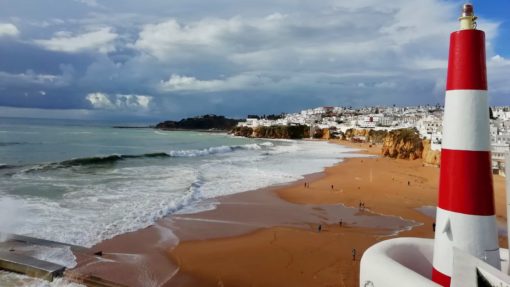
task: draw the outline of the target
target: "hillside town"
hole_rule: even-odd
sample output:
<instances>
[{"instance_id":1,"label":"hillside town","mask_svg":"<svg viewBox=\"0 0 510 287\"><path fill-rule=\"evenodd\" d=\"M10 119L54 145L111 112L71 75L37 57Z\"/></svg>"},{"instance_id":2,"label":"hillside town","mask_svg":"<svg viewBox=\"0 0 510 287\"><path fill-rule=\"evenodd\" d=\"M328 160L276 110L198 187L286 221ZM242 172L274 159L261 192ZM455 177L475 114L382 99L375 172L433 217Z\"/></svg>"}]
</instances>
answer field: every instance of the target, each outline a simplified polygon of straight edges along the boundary
<instances>
[{"instance_id":1,"label":"hillside town","mask_svg":"<svg viewBox=\"0 0 510 287\"><path fill-rule=\"evenodd\" d=\"M295 113L265 116L249 115L245 120L238 123L239 127L255 128L260 127L306 125L312 130L317 129L327 129L332 137L343 134L350 129L387 130L387 131L405 128L415 128L421 138L430 140L432 150L440 151L441 147L442 135L443 106L437 105L426 105L424 106L398 107L366 107L362 108L342 107L319 107L305 110ZM510 107L491 107L489 111L493 169L495 173L504 174L504 158L506 153L510 152ZM363 141L368 140L363 136L357 136L354 140Z\"/></svg>"}]
</instances>

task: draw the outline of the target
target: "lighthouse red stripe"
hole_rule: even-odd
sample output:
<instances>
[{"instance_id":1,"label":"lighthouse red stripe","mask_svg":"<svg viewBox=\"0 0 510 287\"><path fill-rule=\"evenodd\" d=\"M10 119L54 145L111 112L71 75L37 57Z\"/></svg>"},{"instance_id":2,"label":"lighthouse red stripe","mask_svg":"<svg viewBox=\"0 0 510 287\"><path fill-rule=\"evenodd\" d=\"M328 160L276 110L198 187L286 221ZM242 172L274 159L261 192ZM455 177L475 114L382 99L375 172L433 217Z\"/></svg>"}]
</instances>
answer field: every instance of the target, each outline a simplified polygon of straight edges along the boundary
<instances>
[{"instance_id":1,"label":"lighthouse red stripe","mask_svg":"<svg viewBox=\"0 0 510 287\"><path fill-rule=\"evenodd\" d=\"M439 193L438 207L450 211L472 215L495 215L495 210L493 186L491 167L491 155L489 151L471 151L442 149L441 154L441 163Z\"/></svg>"},{"instance_id":2,"label":"lighthouse red stripe","mask_svg":"<svg viewBox=\"0 0 510 287\"><path fill-rule=\"evenodd\" d=\"M462 30L451 33L450 38L450 43L449 58L447 78L447 90L471 89L472 90L487 90L487 85L485 51L485 35L483 31L477 30Z\"/></svg>"},{"instance_id":3,"label":"lighthouse red stripe","mask_svg":"<svg viewBox=\"0 0 510 287\"><path fill-rule=\"evenodd\" d=\"M440 272L434 268L433 267L432 274L432 280L438 284L443 286L445 287L449 287L451 283L451 278L448 276Z\"/></svg>"}]
</instances>

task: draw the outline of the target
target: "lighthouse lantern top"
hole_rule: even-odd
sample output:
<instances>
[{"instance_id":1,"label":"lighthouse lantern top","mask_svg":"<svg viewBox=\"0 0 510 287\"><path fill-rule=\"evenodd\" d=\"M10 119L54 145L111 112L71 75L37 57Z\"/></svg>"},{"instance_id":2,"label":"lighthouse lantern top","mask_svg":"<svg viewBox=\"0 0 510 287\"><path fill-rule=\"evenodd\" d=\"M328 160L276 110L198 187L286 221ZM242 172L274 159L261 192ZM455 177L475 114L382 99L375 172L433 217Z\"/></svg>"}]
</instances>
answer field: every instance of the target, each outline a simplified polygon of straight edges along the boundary
<instances>
[{"instance_id":1,"label":"lighthouse lantern top","mask_svg":"<svg viewBox=\"0 0 510 287\"><path fill-rule=\"evenodd\" d=\"M476 21L477 17L474 14L474 8L472 4L468 3L463 5L462 14L460 18L459 16L460 26L460 30L465 30L476 29Z\"/></svg>"}]
</instances>

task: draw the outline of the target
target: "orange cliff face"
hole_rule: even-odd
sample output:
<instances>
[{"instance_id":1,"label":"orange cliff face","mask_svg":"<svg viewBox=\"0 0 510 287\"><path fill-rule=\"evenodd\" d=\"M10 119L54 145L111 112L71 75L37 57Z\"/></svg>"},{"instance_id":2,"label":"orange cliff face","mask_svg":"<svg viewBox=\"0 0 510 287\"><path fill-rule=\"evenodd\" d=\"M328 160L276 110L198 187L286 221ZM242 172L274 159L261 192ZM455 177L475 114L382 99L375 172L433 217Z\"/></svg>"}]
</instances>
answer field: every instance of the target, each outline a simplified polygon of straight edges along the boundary
<instances>
[{"instance_id":1,"label":"orange cliff face","mask_svg":"<svg viewBox=\"0 0 510 287\"><path fill-rule=\"evenodd\" d=\"M386 157L401 159L406 159L413 160L421 158L424 164L428 166L440 166L440 150L432 150L431 140L425 139L421 139L418 133L412 129L398 129L393 131L365 129L349 129L344 134L343 140L352 140L356 137L364 137L366 142L376 144L382 144L380 154Z\"/></svg>"},{"instance_id":2,"label":"orange cliff face","mask_svg":"<svg viewBox=\"0 0 510 287\"><path fill-rule=\"evenodd\" d=\"M424 164L430 166L435 166L439 167L441 156L441 150L432 150L430 140L426 139L420 139L418 135L406 137L398 133L392 135L390 132L384 139L381 152L383 156L401 159L408 159L413 160L421 158Z\"/></svg>"},{"instance_id":3,"label":"orange cliff face","mask_svg":"<svg viewBox=\"0 0 510 287\"><path fill-rule=\"evenodd\" d=\"M422 160L425 165L435 166L439 167L440 165L441 155L441 151L439 150L432 150L431 147L431 141L427 139L422 141L423 145Z\"/></svg>"},{"instance_id":4,"label":"orange cliff face","mask_svg":"<svg viewBox=\"0 0 510 287\"><path fill-rule=\"evenodd\" d=\"M391 131L385 136L383 140L383 144L381 152L383 156L400 159L408 159L413 160L418 159L422 157L423 147L422 141L419 136L414 130L408 129L400 129Z\"/></svg>"}]
</instances>

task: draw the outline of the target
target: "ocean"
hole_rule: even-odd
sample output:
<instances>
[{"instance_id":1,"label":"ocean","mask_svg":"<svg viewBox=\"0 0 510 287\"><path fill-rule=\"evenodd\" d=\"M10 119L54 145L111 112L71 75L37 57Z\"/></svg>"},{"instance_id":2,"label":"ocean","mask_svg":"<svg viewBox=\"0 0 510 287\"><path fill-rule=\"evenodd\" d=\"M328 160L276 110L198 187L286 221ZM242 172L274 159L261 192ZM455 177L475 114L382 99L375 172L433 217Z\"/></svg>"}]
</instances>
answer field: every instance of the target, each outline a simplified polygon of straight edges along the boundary
<instances>
[{"instance_id":1,"label":"ocean","mask_svg":"<svg viewBox=\"0 0 510 287\"><path fill-rule=\"evenodd\" d=\"M70 121L13 119L0 118L0 231L32 236L78 245L89 246L119 234L143 228L152 224L161 217L175 213L191 213L214 208L214 201L206 204L201 200L299 180L305 175L321 171L326 167L339 162L349 149L325 142L309 141L253 139L233 137L227 134L179 131L163 131L146 128L112 128L111 124ZM72 260L58 254L53 256L60 263L72 267Z\"/></svg>"}]
</instances>

